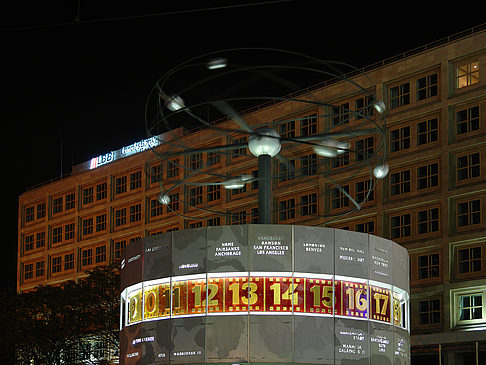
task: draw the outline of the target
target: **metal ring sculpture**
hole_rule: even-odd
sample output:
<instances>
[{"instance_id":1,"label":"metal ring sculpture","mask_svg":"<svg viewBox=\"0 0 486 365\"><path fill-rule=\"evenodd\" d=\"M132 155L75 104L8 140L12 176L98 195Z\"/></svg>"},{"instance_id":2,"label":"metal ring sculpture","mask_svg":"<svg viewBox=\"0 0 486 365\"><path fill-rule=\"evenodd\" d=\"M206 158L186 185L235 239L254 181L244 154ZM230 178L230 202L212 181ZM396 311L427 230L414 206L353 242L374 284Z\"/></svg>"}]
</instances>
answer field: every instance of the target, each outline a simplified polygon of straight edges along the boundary
<instances>
[{"instance_id":1,"label":"metal ring sculpture","mask_svg":"<svg viewBox=\"0 0 486 365\"><path fill-rule=\"evenodd\" d=\"M362 201L356 201L332 178L329 170L316 171L349 199L351 208L340 216L360 210L362 205L368 198L373 188L373 174L376 179L383 179L389 171L386 163L385 104L376 98L373 85L366 75L358 69L346 63L319 59L299 53L277 49L259 48L238 48L204 54L188 60L170 70L157 80L148 97L145 112L145 125L148 138L157 137L164 130L170 130L182 124L212 129L215 133L230 134L246 134L250 142L264 139L277 141L278 147L273 157L292 169L285 154L286 147L297 144L309 146L321 158L331 158L346 153L360 153L351 148L350 139L371 134L378 135L378 140L372 152L339 169L333 169L333 173L351 169L369 168L371 184ZM252 126L245 119L245 114L239 114L234 110L243 110L250 105L269 105L283 102L292 102L321 108L330 112L316 117L331 117L332 111L338 110L347 117L340 119L339 123L332 123L321 132L305 136L293 137L281 137L272 127L285 123L298 121L303 118L263 121L260 125ZM358 110L349 109L318 99L310 93L311 89L302 90L293 79L309 76L328 82L346 82L366 98L366 105ZM249 175L235 176L222 175L206 166L202 169L194 169L179 163L177 167L188 171L187 176L169 187L160 182L159 202L164 205L170 204L169 194L174 188L185 184L198 185L221 185L227 189L237 189L256 179ZM160 144L166 144L171 152L162 153L152 148L159 159L166 161L179 155L207 152L220 153L250 147L247 143L236 143L207 148L194 148L171 141L159 140ZM212 177L216 182L202 183L187 182L196 174L204 174ZM212 214L231 215L231 213L216 211L199 206L193 207ZM353 81L355 76L361 76L370 83L364 86ZM287 96L275 96L275 92L284 93L286 88L291 88ZM207 115L217 115L217 122L209 122ZM175 212L183 218L196 219ZM347 123L354 118L360 123ZM149 116L150 106L153 112L154 118ZM179 200L186 205L191 205L186 201ZM227 128L228 122L235 127ZM319 89L318 85L311 90ZM238 60L242 64L230 60Z\"/></svg>"}]
</instances>

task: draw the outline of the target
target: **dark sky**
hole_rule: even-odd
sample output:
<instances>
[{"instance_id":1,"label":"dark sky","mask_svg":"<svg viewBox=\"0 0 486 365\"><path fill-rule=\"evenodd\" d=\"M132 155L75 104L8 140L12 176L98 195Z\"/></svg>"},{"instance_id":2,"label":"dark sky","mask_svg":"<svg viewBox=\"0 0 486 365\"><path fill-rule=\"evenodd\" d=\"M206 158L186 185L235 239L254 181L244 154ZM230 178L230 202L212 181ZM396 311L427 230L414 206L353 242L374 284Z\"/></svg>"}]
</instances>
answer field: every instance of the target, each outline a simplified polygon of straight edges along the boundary
<instances>
[{"instance_id":1,"label":"dark sky","mask_svg":"<svg viewBox=\"0 0 486 365\"><path fill-rule=\"evenodd\" d=\"M0 82L2 93L0 116L4 129L4 192L7 196L4 245L7 249L6 262L15 264L17 248L17 198L29 187L59 176L62 168L64 173L69 172L72 165L145 138L144 109L149 92L158 77L182 61L215 50L239 47L272 47L305 53L315 57L343 61L362 67L484 23L484 16L468 14L468 18L459 20L456 14L438 14L436 9L400 9L360 8L349 4L330 7L323 1L168 1L119 2L74 0L24 1L19 0L8 5L0 4L1 77ZM9 280L2 285L15 285L15 265L8 264Z\"/></svg>"}]
</instances>

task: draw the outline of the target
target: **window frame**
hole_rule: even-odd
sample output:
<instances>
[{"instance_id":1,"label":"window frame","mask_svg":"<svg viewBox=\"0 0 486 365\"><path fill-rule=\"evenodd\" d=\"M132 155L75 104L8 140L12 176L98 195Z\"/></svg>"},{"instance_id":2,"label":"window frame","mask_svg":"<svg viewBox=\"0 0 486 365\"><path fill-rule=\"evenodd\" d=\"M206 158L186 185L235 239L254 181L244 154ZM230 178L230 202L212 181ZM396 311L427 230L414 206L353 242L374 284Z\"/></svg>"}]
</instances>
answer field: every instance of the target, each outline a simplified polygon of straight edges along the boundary
<instances>
[{"instance_id":1,"label":"window frame","mask_svg":"<svg viewBox=\"0 0 486 365\"><path fill-rule=\"evenodd\" d=\"M475 287L471 287L458 289L451 289L450 293L451 299L451 328L472 328L478 326L483 326L486 322L486 286L479 286ZM482 318L478 319L474 319L462 320L460 318L461 313L459 304L461 297L472 296L477 296L475 295L481 296L482 300Z\"/></svg>"}]
</instances>

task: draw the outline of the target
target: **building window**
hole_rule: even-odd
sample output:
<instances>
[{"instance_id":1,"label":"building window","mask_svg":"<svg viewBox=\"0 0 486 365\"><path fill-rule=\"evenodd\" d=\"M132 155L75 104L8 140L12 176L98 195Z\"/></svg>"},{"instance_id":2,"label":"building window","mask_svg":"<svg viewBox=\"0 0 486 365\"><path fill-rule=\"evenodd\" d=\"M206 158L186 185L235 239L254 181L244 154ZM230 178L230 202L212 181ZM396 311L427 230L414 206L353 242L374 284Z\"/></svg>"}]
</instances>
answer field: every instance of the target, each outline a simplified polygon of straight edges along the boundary
<instances>
[{"instance_id":1,"label":"building window","mask_svg":"<svg viewBox=\"0 0 486 365\"><path fill-rule=\"evenodd\" d=\"M300 124L300 135L303 136L309 136L317 133L317 114L312 114L301 119Z\"/></svg>"},{"instance_id":2,"label":"building window","mask_svg":"<svg viewBox=\"0 0 486 365\"><path fill-rule=\"evenodd\" d=\"M125 176L120 176L122 177L115 178L115 194L118 195L126 192L127 190L127 177Z\"/></svg>"},{"instance_id":3,"label":"building window","mask_svg":"<svg viewBox=\"0 0 486 365\"><path fill-rule=\"evenodd\" d=\"M417 262L418 262L417 270L419 280L430 279L435 278L440 276L440 267L439 254L435 253L426 255L418 256Z\"/></svg>"},{"instance_id":4,"label":"building window","mask_svg":"<svg viewBox=\"0 0 486 365\"><path fill-rule=\"evenodd\" d=\"M207 166L211 166L215 165L219 163L221 158L220 154L217 152L207 152L206 161L207 159Z\"/></svg>"},{"instance_id":5,"label":"building window","mask_svg":"<svg viewBox=\"0 0 486 365\"><path fill-rule=\"evenodd\" d=\"M332 126L336 126L348 123L349 121L349 103L343 103L337 107L333 107L331 111L331 116Z\"/></svg>"},{"instance_id":6,"label":"building window","mask_svg":"<svg viewBox=\"0 0 486 365\"><path fill-rule=\"evenodd\" d=\"M201 186L198 187L192 188L189 191L190 205L195 206L203 203L203 187Z\"/></svg>"},{"instance_id":7,"label":"building window","mask_svg":"<svg viewBox=\"0 0 486 365\"><path fill-rule=\"evenodd\" d=\"M104 183L98 184L96 187L96 199L97 201L101 200L106 199L107 195L107 184L105 181Z\"/></svg>"},{"instance_id":8,"label":"building window","mask_svg":"<svg viewBox=\"0 0 486 365\"><path fill-rule=\"evenodd\" d=\"M26 252L34 249L34 236L32 233L31 235L25 236L24 241L24 251Z\"/></svg>"},{"instance_id":9,"label":"building window","mask_svg":"<svg viewBox=\"0 0 486 365\"><path fill-rule=\"evenodd\" d=\"M459 135L471 132L479 129L480 121L479 110L479 106L476 106L464 109L463 109L456 112L456 134Z\"/></svg>"},{"instance_id":10,"label":"building window","mask_svg":"<svg viewBox=\"0 0 486 365\"><path fill-rule=\"evenodd\" d=\"M417 123L417 145L422 145L433 142L438 140L438 118L434 118L429 120Z\"/></svg>"},{"instance_id":11,"label":"building window","mask_svg":"<svg viewBox=\"0 0 486 365\"><path fill-rule=\"evenodd\" d=\"M46 213L46 203L41 203L37 205L37 219L40 219L45 217Z\"/></svg>"},{"instance_id":12,"label":"building window","mask_svg":"<svg viewBox=\"0 0 486 365\"><path fill-rule=\"evenodd\" d=\"M240 211L231 214L231 225L239 225L246 224L246 211Z\"/></svg>"},{"instance_id":13,"label":"building window","mask_svg":"<svg viewBox=\"0 0 486 365\"><path fill-rule=\"evenodd\" d=\"M258 224L259 222L259 218L258 207L253 207L255 208L251 208L250 215L250 223L254 224Z\"/></svg>"},{"instance_id":14,"label":"building window","mask_svg":"<svg viewBox=\"0 0 486 365\"><path fill-rule=\"evenodd\" d=\"M411 175L410 170L406 170L390 174L390 192L391 196L408 193L410 192L411 182L410 183Z\"/></svg>"},{"instance_id":15,"label":"building window","mask_svg":"<svg viewBox=\"0 0 486 365\"><path fill-rule=\"evenodd\" d=\"M470 154L466 155L457 157L456 173L457 181L460 181L469 179L480 176L480 152Z\"/></svg>"},{"instance_id":16,"label":"building window","mask_svg":"<svg viewBox=\"0 0 486 365\"><path fill-rule=\"evenodd\" d=\"M310 194L301 196L300 199L300 215L302 216L306 216L310 215L317 214L317 193L312 193Z\"/></svg>"},{"instance_id":17,"label":"building window","mask_svg":"<svg viewBox=\"0 0 486 365\"><path fill-rule=\"evenodd\" d=\"M247 140L246 137L242 137L240 138L234 138L232 142L234 143L232 144L245 144L245 146L238 148L232 150L232 159L245 156L247 153L246 144Z\"/></svg>"},{"instance_id":18,"label":"building window","mask_svg":"<svg viewBox=\"0 0 486 365\"><path fill-rule=\"evenodd\" d=\"M355 200L360 204L365 202L366 201L373 201L374 199L374 181L372 180L366 180L355 183Z\"/></svg>"},{"instance_id":19,"label":"building window","mask_svg":"<svg viewBox=\"0 0 486 365\"><path fill-rule=\"evenodd\" d=\"M331 158L331 168L334 169L348 165L350 161L350 157L349 151L335 157Z\"/></svg>"},{"instance_id":20,"label":"building window","mask_svg":"<svg viewBox=\"0 0 486 365\"><path fill-rule=\"evenodd\" d=\"M343 208L349 206L349 200L348 196L349 192L349 185L345 185L338 188L336 188L332 189L331 194L331 207L332 209L336 209Z\"/></svg>"},{"instance_id":21,"label":"building window","mask_svg":"<svg viewBox=\"0 0 486 365\"><path fill-rule=\"evenodd\" d=\"M179 164L179 160L177 159L173 159L175 160L168 161L167 164L167 178L174 178L179 176L179 170L178 166Z\"/></svg>"},{"instance_id":22,"label":"building window","mask_svg":"<svg viewBox=\"0 0 486 365\"><path fill-rule=\"evenodd\" d=\"M93 233L93 218L87 218L82 220L82 235L85 236L89 235Z\"/></svg>"},{"instance_id":23,"label":"building window","mask_svg":"<svg viewBox=\"0 0 486 365\"><path fill-rule=\"evenodd\" d=\"M295 136L295 121L287 121L289 122L281 123L279 125L278 130L281 138L294 138Z\"/></svg>"},{"instance_id":24,"label":"building window","mask_svg":"<svg viewBox=\"0 0 486 365\"><path fill-rule=\"evenodd\" d=\"M455 69L456 71L456 88L461 88L475 84L479 82L479 61L474 61L472 62L467 62L456 65Z\"/></svg>"},{"instance_id":25,"label":"building window","mask_svg":"<svg viewBox=\"0 0 486 365\"><path fill-rule=\"evenodd\" d=\"M369 158L373 155L374 151L374 142L373 137L368 137L363 139L362 139L355 142L356 154L356 159L357 161L361 161L365 160Z\"/></svg>"},{"instance_id":26,"label":"building window","mask_svg":"<svg viewBox=\"0 0 486 365\"><path fill-rule=\"evenodd\" d=\"M157 198L155 198L150 200L150 217L154 217L159 216L163 214L163 205L159 202Z\"/></svg>"},{"instance_id":27,"label":"building window","mask_svg":"<svg viewBox=\"0 0 486 365\"><path fill-rule=\"evenodd\" d=\"M220 199L221 195L220 190L221 192L220 185L208 185L206 191L207 189L206 199L207 197L207 202L210 202L215 201Z\"/></svg>"},{"instance_id":28,"label":"building window","mask_svg":"<svg viewBox=\"0 0 486 365\"><path fill-rule=\"evenodd\" d=\"M295 200L294 198L282 201L279 202L279 221L284 221L286 220L295 218Z\"/></svg>"},{"instance_id":29,"label":"building window","mask_svg":"<svg viewBox=\"0 0 486 365\"><path fill-rule=\"evenodd\" d=\"M52 243L54 244L63 242L62 241L62 233L63 229L62 226L58 226L60 227L53 227L52 232Z\"/></svg>"},{"instance_id":30,"label":"building window","mask_svg":"<svg viewBox=\"0 0 486 365\"><path fill-rule=\"evenodd\" d=\"M439 172L438 163L434 163L425 166L417 167L417 189L423 189L438 186Z\"/></svg>"},{"instance_id":31,"label":"building window","mask_svg":"<svg viewBox=\"0 0 486 365\"><path fill-rule=\"evenodd\" d=\"M374 221L366 221L368 222L358 223L356 224L355 229L358 232L373 234L374 234L375 230L375 226Z\"/></svg>"},{"instance_id":32,"label":"building window","mask_svg":"<svg viewBox=\"0 0 486 365\"><path fill-rule=\"evenodd\" d=\"M75 225L74 223L70 223L65 225L64 237L66 241L72 240L74 239L75 231Z\"/></svg>"},{"instance_id":33,"label":"building window","mask_svg":"<svg viewBox=\"0 0 486 365\"><path fill-rule=\"evenodd\" d=\"M45 246L45 232L40 232L36 234L36 248L40 248Z\"/></svg>"},{"instance_id":34,"label":"building window","mask_svg":"<svg viewBox=\"0 0 486 365\"><path fill-rule=\"evenodd\" d=\"M82 190L82 199L83 205L87 205L93 202L94 196L94 189L93 187L89 187Z\"/></svg>"},{"instance_id":35,"label":"building window","mask_svg":"<svg viewBox=\"0 0 486 365\"><path fill-rule=\"evenodd\" d=\"M189 228L191 229L195 228L199 228L203 226L202 221L195 221L197 222L193 222L189 223Z\"/></svg>"},{"instance_id":36,"label":"building window","mask_svg":"<svg viewBox=\"0 0 486 365\"><path fill-rule=\"evenodd\" d=\"M131 223L137 222L141 220L141 204L138 204L130 206L129 211L130 209L130 216L129 218Z\"/></svg>"},{"instance_id":37,"label":"building window","mask_svg":"<svg viewBox=\"0 0 486 365\"><path fill-rule=\"evenodd\" d=\"M92 256L93 253L91 247L90 249L86 249L82 250L81 255L81 263L83 267L86 266L92 265L93 262L92 261L93 257Z\"/></svg>"},{"instance_id":38,"label":"building window","mask_svg":"<svg viewBox=\"0 0 486 365\"><path fill-rule=\"evenodd\" d=\"M200 153L194 153L190 155L190 166L192 170L198 170L202 168L203 166L203 154L202 152Z\"/></svg>"},{"instance_id":39,"label":"building window","mask_svg":"<svg viewBox=\"0 0 486 365\"><path fill-rule=\"evenodd\" d=\"M138 172L131 173L130 176L130 190L134 190L140 188L142 184L142 176L141 171L136 171Z\"/></svg>"},{"instance_id":40,"label":"building window","mask_svg":"<svg viewBox=\"0 0 486 365\"><path fill-rule=\"evenodd\" d=\"M486 291L484 287L475 287L477 288L472 288L456 290L451 290L451 303L453 299L452 311L454 311L452 321L452 326L473 326L479 324L483 325L486 317L485 314L485 299Z\"/></svg>"},{"instance_id":41,"label":"building window","mask_svg":"<svg viewBox=\"0 0 486 365\"><path fill-rule=\"evenodd\" d=\"M30 222L34 221L35 214L34 216L35 209L34 206L30 206L25 208L25 222Z\"/></svg>"},{"instance_id":42,"label":"building window","mask_svg":"<svg viewBox=\"0 0 486 365\"><path fill-rule=\"evenodd\" d=\"M33 263L29 264L24 265L24 280L28 280L33 278Z\"/></svg>"},{"instance_id":43,"label":"building window","mask_svg":"<svg viewBox=\"0 0 486 365\"><path fill-rule=\"evenodd\" d=\"M114 259L116 260L120 260L126 247L126 240L122 240L118 241L115 241L114 244Z\"/></svg>"},{"instance_id":44,"label":"building window","mask_svg":"<svg viewBox=\"0 0 486 365\"><path fill-rule=\"evenodd\" d=\"M35 263L36 265L36 271L35 276L38 277L44 276L45 261L39 261Z\"/></svg>"},{"instance_id":45,"label":"building window","mask_svg":"<svg viewBox=\"0 0 486 365\"><path fill-rule=\"evenodd\" d=\"M481 204L479 199L471 200L472 201L462 202L457 204L457 223L458 227L464 227L473 225L480 224L481 220Z\"/></svg>"},{"instance_id":46,"label":"building window","mask_svg":"<svg viewBox=\"0 0 486 365\"><path fill-rule=\"evenodd\" d=\"M404 150L410 148L410 126L406 126L404 127L395 129L390 132L390 152L395 152Z\"/></svg>"},{"instance_id":47,"label":"building window","mask_svg":"<svg viewBox=\"0 0 486 365\"><path fill-rule=\"evenodd\" d=\"M482 257L481 246L476 246L478 247L474 247L459 249L457 251L457 269L459 274L471 273L481 271L482 261Z\"/></svg>"},{"instance_id":48,"label":"building window","mask_svg":"<svg viewBox=\"0 0 486 365\"><path fill-rule=\"evenodd\" d=\"M391 239L395 239L407 237L411 236L411 214L405 214L391 217L390 222L390 233Z\"/></svg>"},{"instance_id":49,"label":"building window","mask_svg":"<svg viewBox=\"0 0 486 365\"><path fill-rule=\"evenodd\" d=\"M63 197L53 198L53 214L61 213L63 210Z\"/></svg>"},{"instance_id":50,"label":"building window","mask_svg":"<svg viewBox=\"0 0 486 365\"><path fill-rule=\"evenodd\" d=\"M174 194L169 194L170 202L167 206L167 211L170 212L177 212L179 209L179 193L172 193Z\"/></svg>"},{"instance_id":51,"label":"building window","mask_svg":"<svg viewBox=\"0 0 486 365\"><path fill-rule=\"evenodd\" d=\"M417 212L418 234L424 234L439 231L439 208L431 208L433 209L428 209Z\"/></svg>"},{"instance_id":52,"label":"building window","mask_svg":"<svg viewBox=\"0 0 486 365\"><path fill-rule=\"evenodd\" d=\"M368 96L364 97L362 97L355 100L355 110L356 120L362 119L366 116L371 116L373 113L373 109L371 103L371 98Z\"/></svg>"},{"instance_id":53,"label":"building window","mask_svg":"<svg viewBox=\"0 0 486 365\"><path fill-rule=\"evenodd\" d=\"M214 218L207 219L206 224L206 226L221 226L220 217L216 217Z\"/></svg>"},{"instance_id":54,"label":"building window","mask_svg":"<svg viewBox=\"0 0 486 365\"><path fill-rule=\"evenodd\" d=\"M436 324L440 323L441 319L441 310L440 299L430 299L428 300L423 300L418 302L419 314L419 325L427 325Z\"/></svg>"},{"instance_id":55,"label":"building window","mask_svg":"<svg viewBox=\"0 0 486 365\"><path fill-rule=\"evenodd\" d=\"M417 97L417 101L423 100L435 96L437 96L438 92L438 77L436 73L435 74L429 75L418 79L416 83L417 91L416 89Z\"/></svg>"},{"instance_id":56,"label":"building window","mask_svg":"<svg viewBox=\"0 0 486 365\"><path fill-rule=\"evenodd\" d=\"M282 163L279 163L279 170L278 174L279 182L284 182L292 179L295 178L295 160L291 159L293 160L288 160Z\"/></svg>"},{"instance_id":57,"label":"building window","mask_svg":"<svg viewBox=\"0 0 486 365\"><path fill-rule=\"evenodd\" d=\"M57 256L59 257L53 257L51 263L51 273L53 274L61 272L62 268L62 256Z\"/></svg>"},{"instance_id":58,"label":"building window","mask_svg":"<svg viewBox=\"0 0 486 365\"><path fill-rule=\"evenodd\" d=\"M65 207L66 211L75 208L75 194L73 193L66 195L65 200Z\"/></svg>"},{"instance_id":59,"label":"building window","mask_svg":"<svg viewBox=\"0 0 486 365\"><path fill-rule=\"evenodd\" d=\"M409 83L405 83L400 85L390 88L390 102L389 104L391 109L397 108L402 106L407 105L410 103L410 85Z\"/></svg>"},{"instance_id":60,"label":"building window","mask_svg":"<svg viewBox=\"0 0 486 365\"><path fill-rule=\"evenodd\" d=\"M309 176L314 175L317 173L317 155L315 154L311 154L306 156L305 156L300 159L301 169L301 175L305 176Z\"/></svg>"},{"instance_id":61,"label":"building window","mask_svg":"<svg viewBox=\"0 0 486 365\"><path fill-rule=\"evenodd\" d=\"M66 271L73 270L74 268L74 253L69 253L71 254L66 254L64 257L64 270Z\"/></svg>"},{"instance_id":62,"label":"building window","mask_svg":"<svg viewBox=\"0 0 486 365\"><path fill-rule=\"evenodd\" d=\"M107 216L106 214L103 214L96 216L96 232L101 232L106 230L106 224Z\"/></svg>"},{"instance_id":63,"label":"building window","mask_svg":"<svg viewBox=\"0 0 486 365\"><path fill-rule=\"evenodd\" d=\"M119 227L126 224L127 223L126 216L126 208L123 208L115 210L115 227Z\"/></svg>"},{"instance_id":64,"label":"building window","mask_svg":"<svg viewBox=\"0 0 486 365\"><path fill-rule=\"evenodd\" d=\"M95 263L101 263L106 261L106 246L100 246L95 248Z\"/></svg>"},{"instance_id":65,"label":"building window","mask_svg":"<svg viewBox=\"0 0 486 365\"><path fill-rule=\"evenodd\" d=\"M151 184L155 184L163 180L163 171L162 166L161 164L157 164L153 166L150 166L150 182Z\"/></svg>"}]
</instances>

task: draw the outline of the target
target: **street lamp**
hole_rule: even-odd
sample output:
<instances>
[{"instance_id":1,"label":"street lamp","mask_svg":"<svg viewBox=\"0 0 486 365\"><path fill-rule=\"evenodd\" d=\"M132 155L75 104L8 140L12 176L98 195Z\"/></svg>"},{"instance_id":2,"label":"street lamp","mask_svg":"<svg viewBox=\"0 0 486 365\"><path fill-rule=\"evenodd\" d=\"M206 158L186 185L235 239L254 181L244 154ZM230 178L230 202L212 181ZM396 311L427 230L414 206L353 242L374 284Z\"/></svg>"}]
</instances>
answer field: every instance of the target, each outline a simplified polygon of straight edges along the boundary
<instances>
[{"instance_id":1,"label":"street lamp","mask_svg":"<svg viewBox=\"0 0 486 365\"><path fill-rule=\"evenodd\" d=\"M251 153L258 158L258 173L259 183L258 187L259 215L259 224L271 224L271 203L272 199L271 194L271 158L275 156L279 153L281 148L280 140L280 136L275 130L265 127L254 130L256 132L249 137L248 147Z\"/></svg>"}]
</instances>

